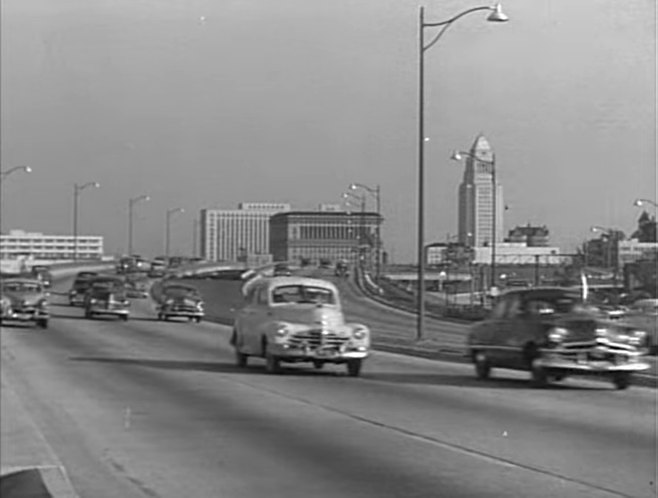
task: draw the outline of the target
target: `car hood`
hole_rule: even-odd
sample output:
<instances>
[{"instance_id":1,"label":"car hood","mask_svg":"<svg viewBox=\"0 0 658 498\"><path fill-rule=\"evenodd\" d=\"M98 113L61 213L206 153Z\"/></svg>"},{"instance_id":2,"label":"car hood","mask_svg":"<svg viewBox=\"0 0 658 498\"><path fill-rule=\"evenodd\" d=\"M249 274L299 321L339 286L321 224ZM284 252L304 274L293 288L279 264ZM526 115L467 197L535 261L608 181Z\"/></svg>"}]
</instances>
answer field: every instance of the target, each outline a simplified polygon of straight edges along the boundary
<instances>
[{"instance_id":1,"label":"car hood","mask_svg":"<svg viewBox=\"0 0 658 498\"><path fill-rule=\"evenodd\" d=\"M300 323L312 325L339 326L344 324L344 318L342 312L335 307L326 305L306 304L297 304L293 306L281 306L274 310L272 314L276 319L287 322L296 323Z\"/></svg>"},{"instance_id":2,"label":"car hood","mask_svg":"<svg viewBox=\"0 0 658 498\"><path fill-rule=\"evenodd\" d=\"M164 301L170 301L177 304L180 304L189 306L198 304L202 300L200 299L188 296L184 296L166 297L166 295Z\"/></svg>"},{"instance_id":3,"label":"car hood","mask_svg":"<svg viewBox=\"0 0 658 498\"><path fill-rule=\"evenodd\" d=\"M13 304L24 303L27 305L34 305L47 297L43 293L17 292L5 292L3 295L10 300Z\"/></svg>"}]
</instances>

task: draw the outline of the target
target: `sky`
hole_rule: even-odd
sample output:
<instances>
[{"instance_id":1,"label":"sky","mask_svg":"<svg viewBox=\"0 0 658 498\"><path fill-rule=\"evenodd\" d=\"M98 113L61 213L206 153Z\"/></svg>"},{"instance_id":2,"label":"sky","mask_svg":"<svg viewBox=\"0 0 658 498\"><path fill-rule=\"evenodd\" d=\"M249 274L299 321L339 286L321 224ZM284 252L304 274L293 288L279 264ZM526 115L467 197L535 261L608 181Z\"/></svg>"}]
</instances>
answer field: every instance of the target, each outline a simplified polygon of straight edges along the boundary
<instances>
[{"instance_id":1,"label":"sky","mask_svg":"<svg viewBox=\"0 0 658 498\"><path fill-rule=\"evenodd\" d=\"M468 8L489 4L471 0L416 1L394 0L3 0L1 9L0 156L3 172L16 165L30 165L33 173L7 176L2 187L2 228L63 234L72 233L73 185L97 180L102 187L81 191L79 233L103 235L108 254L127 250L128 199L147 194L152 200L135 205L135 251L152 255L163 253L166 210L185 208L171 219L171 253L191 253L194 218L202 208L235 208L239 202L288 202L298 209L314 209L321 203L336 203L352 181L381 187L384 243L395 262L415 261L417 224L418 6L425 5L426 22L443 21ZM476 12L457 21L425 55L426 242L441 241L457 231L457 193L464 166L449 159L452 149L469 149L478 134L484 133L494 150L506 205L504 231L525 223L548 225L552 243L568 251L589 237L592 224L632 232L640 212L632 203L638 197L656 200L656 0L504 0L509 23L486 23L487 12Z\"/></svg>"}]
</instances>

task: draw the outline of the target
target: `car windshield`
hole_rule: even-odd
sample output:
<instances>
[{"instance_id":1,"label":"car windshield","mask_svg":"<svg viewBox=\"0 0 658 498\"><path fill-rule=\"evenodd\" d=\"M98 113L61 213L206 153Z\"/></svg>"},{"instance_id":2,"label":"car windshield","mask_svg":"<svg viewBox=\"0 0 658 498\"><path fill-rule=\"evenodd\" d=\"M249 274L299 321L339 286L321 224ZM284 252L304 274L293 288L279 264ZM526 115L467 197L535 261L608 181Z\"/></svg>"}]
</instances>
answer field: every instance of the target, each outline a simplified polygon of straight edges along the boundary
<instances>
[{"instance_id":1,"label":"car windshield","mask_svg":"<svg viewBox=\"0 0 658 498\"><path fill-rule=\"evenodd\" d=\"M30 293L41 292L42 290L41 286L35 283L21 282L6 282L3 286L3 290L9 292L19 292Z\"/></svg>"},{"instance_id":2,"label":"car windshield","mask_svg":"<svg viewBox=\"0 0 658 498\"><path fill-rule=\"evenodd\" d=\"M593 309L585 304L579 296L566 294L555 294L553 295L534 296L527 300L525 306L526 310L533 314L543 315L556 313L560 314L587 311Z\"/></svg>"},{"instance_id":3,"label":"car windshield","mask_svg":"<svg viewBox=\"0 0 658 498\"><path fill-rule=\"evenodd\" d=\"M167 297L198 297L198 291L193 288L177 286L172 286L165 288L164 292Z\"/></svg>"},{"instance_id":4,"label":"car windshield","mask_svg":"<svg viewBox=\"0 0 658 498\"><path fill-rule=\"evenodd\" d=\"M272 292L272 299L274 303L303 303L326 304L336 304L336 298L331 289L321 287L300 285L286 285L275 288Z\"/></svg>"}]
</instances>

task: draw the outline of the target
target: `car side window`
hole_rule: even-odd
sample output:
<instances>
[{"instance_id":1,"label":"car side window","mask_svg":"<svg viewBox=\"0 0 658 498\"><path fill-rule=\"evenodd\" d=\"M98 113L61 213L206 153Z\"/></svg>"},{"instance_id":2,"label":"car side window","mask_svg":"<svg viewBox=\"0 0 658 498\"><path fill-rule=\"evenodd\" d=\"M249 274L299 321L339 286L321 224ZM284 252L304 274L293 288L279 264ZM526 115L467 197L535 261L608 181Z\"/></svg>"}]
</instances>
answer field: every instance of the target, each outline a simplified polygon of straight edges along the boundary
<instances>
[{"instance_id":1,"label":"car side window","mask_svg":"<svg viewBox=\"0 0 658 498\"><path fill-rule=\"evenodd\" d=\"M504 312L504 319L512 319L518 317L521 313L521 300L518 295L514 295L509 297L507 301L507 306Z\"/></svg>"},{"instance_id":2,"label":"car side window","mask_svg":"<svg viewBox=\"0 0 658 498\"><path fill-rule=\"evenodd\" d=\"M256 301L258 305L267 305L268 301L267 296L267 289L264 285L257 291Z\"/></svg>"},{"instance_id":3,"label":"car side window","mask_svg":"<svg viewBox=\"0 0 658 498\"><path fill-rule=\"evenodd\" d=\"M495 319L499 319L503 318L505 309L506 309L507 305L507 299L501 298L495 304L493 308L491 316Z\"/></svg>"}]
</instances>

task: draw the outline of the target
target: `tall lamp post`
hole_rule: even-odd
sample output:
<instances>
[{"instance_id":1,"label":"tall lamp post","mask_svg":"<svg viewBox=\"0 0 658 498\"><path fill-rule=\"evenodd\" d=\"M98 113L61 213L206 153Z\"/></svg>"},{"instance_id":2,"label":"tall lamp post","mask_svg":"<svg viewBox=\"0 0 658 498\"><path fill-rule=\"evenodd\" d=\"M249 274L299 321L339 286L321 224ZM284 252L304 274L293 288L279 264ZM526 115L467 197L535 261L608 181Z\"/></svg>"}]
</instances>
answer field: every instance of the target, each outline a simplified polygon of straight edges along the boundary
<instances>
[{"instance_id":1,"label":"tall lamp post","mask_svg":"<svg viewBox=\"0 0 658 498\"><path fill-rule=\"evenodd\" d=\"M3 199L2 190L2 186L4 183L4 179L15 172L22 171L26 173L31 173L32 171L31 167L23 165L19 165L21 166L16 166L4 171L0 171L0 236L2 233L2 209L1 204Z\"/></svg>"},{"instance_id":2,"label":"tall lamp post","mask_svg":"<svg viewBox=\"0 0 658 498\"><path fill-rule=\"evenodd\" d=\"M73 209L73 239L74 237L73 260L75 261L77 260L78 248L78 199L81 191L89 187L98 188L101 186L98 182L89 182L82 185L74 184Z\"/></svg>"},{"instance_id":3,"label":"tall lamp post","mask_svg":"<svg viewBox=\"0 0 658 498\"><path fill-rule=\"evenodd\" d=\"M613 266L613 283L614 287L617 287L618 269L618 261L619 257L617 252L614 263L613 264L612 257L612 244L613 234L615 231L611 228L607 228L599 226L592 226L591 231L595 233L600 233L607 238L606 257L608 267L609 266ZM619 238L615 237L615 242L618 248L618 239Z\"/></svg>"},{"instance_id":4,"label":"tall lamp post","mask_svg":"<svg viewBox=\"0 0 658 498\"><path fill-rule=\"evenodd\" d=\"M379 184L373 188L360 183L353 183L349 186L351 190L361 189L367 192L375 198L376 204L377 219L376 234L376 279L378 283L380 279L381 269L382 242L381 244L381 224L382 220L381 215L381 189Z\"/></svg>"},{"instance_id":5,"label":"tall lamp post","mask_svg":"<svg viewBox=\"0 0 658 498\"><path fill-rule=\"evenodd\" d=\"M128 228L128 255L132 257L133 251L133 217L134 205L139 202L144 201L149 201L150 197L147 195L141 195L134 198L129 199L129 205Z\"/></svg>"},{"instance_id":6,"label":"tall lamp post","mask_svg":"<svg viewBox=\"0 0 658 498\"><path fill-rule=\"evenodd\" d=\"M451 156L452 160L460 161L467 157L484 165L489 167L491 171L492 201L492 216L491 223L492 227L491 242L490 277L490 287L494 287L496 283L496 255L497 233L497 186L496 173L495 154L492 154L492 160L486 160L478 157L470 152L462 151L454 151Z\"/></svg>"},{"instance_id":7,"label":"tall lamp post","mask_svg":"<svg viewBox=\"0 0 658 498\"><path fill-rule=\"evenodd\" d=\"M468 9L445 21L433 23L426 23L424 19L424 6L419 7L419 22L418 26L419 38L418 60L419 58L418 86L418 224L417 256L418 260L417 321L417 339L421 340L424 334L425 293L424 229L424 143L426 139L424 131L424 55L442 36L451 25L459 19L471 13L483 10L493 11L486 19L491 22L505 22L509 19L502 11L501 6L499 2L494 6L481 6ZM424 34L425 28L442 27L430 42L426 44Z\"/></svg>"},{"instance_id":8,"label":"tall lamp post","mask_svg":"<svg viewBox=\"0 0 658 498\"><path fill-rule=\"evenodd\" d=\"M185 209L181 208L174 208L166 211L166 218L165 241L165 260L169 265L170 241L170 228L171 218L174 214L179 213L183 213Z\"/></svg>"},{"instance_id":9,"label":"tall lamp post","mask_svg":"<svg viewBox=\"0 0 658 498\"><path fill-rule=\"evenodd\" d=\"M361 259L362 251L361 247L365 242L365 220L366 202L366 198L365 193L358 195L350 191L348 191L341 194L341 196L349 206L350 204L349 199L353 199L359 202L360 208L360 216L358 238L358 246L359 261L361 264Z\"/></svg>"}]
</instances>

